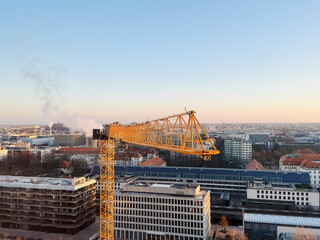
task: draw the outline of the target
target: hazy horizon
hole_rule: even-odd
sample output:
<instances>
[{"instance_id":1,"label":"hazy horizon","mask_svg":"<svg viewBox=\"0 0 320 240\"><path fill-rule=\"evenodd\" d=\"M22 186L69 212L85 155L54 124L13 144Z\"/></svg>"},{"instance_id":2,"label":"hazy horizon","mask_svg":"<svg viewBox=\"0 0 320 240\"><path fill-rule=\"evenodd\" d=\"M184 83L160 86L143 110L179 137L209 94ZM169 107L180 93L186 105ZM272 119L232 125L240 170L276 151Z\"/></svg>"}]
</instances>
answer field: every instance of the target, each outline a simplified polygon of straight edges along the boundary
<instances>
[{"instance_id":1,"label":"hazy horizon","mask_svg":"<svg viewBox=\"0 0 320 240\"><path fill-rule=\"evenodd\" d=\"M292 0L276 1L191 1L96 1L90 4L85 1L13 1L3 1L0 9L1 49L0 60L1 64L0 79L2 93L0 104L0 124L18 123L45 124L51 121L65 123L73 128L86 127L99 127L101 123L118 121L122 123L141 122L183 112L185 108L197 111L196 116L203 123L268 123L272 122L309 123L320 122L320 78L320 2Z\"/></svg>"}]
</instances>

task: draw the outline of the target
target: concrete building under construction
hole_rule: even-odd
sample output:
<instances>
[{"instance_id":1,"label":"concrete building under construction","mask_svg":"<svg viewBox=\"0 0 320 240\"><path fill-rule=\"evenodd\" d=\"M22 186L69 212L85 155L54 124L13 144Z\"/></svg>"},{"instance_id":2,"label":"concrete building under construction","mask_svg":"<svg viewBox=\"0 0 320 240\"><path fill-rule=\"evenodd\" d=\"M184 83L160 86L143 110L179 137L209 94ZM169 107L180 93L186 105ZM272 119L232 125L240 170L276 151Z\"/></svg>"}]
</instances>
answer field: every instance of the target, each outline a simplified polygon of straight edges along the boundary
<instances>
[{"instance_id":1,"label":"concrete building under construction","mask_svg":"<svg viewBox=\"0 0 320 240\"><path fill-rule=\"evenodd\" d=\"M5 229L15 229L35 231L40 231L56 233L62 233L75 234L88 226L95 221L95 193L96 181L92 179L88 180L84 178L65 179L33 177L1 176L0 179L0 232L5 232Z\"/></svg>"}]
</instances>

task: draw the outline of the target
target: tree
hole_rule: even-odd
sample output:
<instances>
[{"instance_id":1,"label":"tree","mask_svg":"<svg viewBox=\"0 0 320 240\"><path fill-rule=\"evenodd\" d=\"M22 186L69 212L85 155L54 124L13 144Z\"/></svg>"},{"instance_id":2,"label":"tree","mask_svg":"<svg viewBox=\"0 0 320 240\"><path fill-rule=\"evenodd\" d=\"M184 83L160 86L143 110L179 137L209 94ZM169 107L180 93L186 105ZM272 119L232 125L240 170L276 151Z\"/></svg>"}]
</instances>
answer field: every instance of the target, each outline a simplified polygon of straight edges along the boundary
<instances>
[{"instance_id":1,"label":"tree","mask_svg":"<svg viewBox=\"0 0 320 240\"><path fill-rule=\"evenodd\" d=\"M303 226L301 227L297 226L295 235L293 236L293 240L317 240L317 234L316 234L309 229L307 229L303 228Z\"/></svg>"},{"instance_id":2,"label":"tree","mask_svg":"<svg viewBox=\"0 0 320 240\"><path fill-rule=\"evenodd\" d=\"M219 221L219 225L223 227L224 229L224 233L226 233L228 225L228 222L224 214L221 218L221 221Z\"/></svg>"},{"instance_id":3,"label":"tree","mask_svg":"<svg viewBox=\"0 0 320 240\"><path fill-rule=\"evenodd\" d=\"M227 232L225 240L248 240L248 239L243 233L243 232L232 230L233 231L228 231L228 234Z\"/></svg>"}]
</instances>

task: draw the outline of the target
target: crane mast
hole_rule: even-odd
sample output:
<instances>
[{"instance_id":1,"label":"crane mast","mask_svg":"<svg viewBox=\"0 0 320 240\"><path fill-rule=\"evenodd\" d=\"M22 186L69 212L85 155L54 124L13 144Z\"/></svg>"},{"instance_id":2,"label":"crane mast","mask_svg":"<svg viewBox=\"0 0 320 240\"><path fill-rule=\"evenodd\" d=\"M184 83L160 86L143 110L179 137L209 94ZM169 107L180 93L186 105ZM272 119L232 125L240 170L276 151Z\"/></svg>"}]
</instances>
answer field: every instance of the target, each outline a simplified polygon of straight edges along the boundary
<instances>
[{"instance_id":1,"label":"crane mast","mask_svg":"<svg viewBox=\"0 0 320 240\"><path fill-rule=\"evenodd\" d=\"M107 240L114 240L114 139L118 139L123 142L143 146L178 152L186 155L191 154L199 155L202 159L207 161L211 159L211 155L220 154L195 116L195 111L188 111L188 112L177 114L163 118L136 124L124 125L117 123L104 125L104 129L93 129L93 139L100 139L100 239Z\"/></svg>"}]
</instances>

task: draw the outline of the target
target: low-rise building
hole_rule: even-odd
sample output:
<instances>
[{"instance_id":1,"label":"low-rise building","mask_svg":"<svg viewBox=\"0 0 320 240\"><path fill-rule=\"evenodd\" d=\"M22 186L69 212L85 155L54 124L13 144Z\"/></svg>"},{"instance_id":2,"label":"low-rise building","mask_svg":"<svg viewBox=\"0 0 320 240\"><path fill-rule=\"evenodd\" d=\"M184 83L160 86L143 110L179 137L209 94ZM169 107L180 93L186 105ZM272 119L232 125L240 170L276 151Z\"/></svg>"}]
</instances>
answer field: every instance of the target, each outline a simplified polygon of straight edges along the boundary
<instances>
[{"instance_id":1,"label":"low-rise building","mask_svg":"<svg viewBox=\"0 0 320 240\"><path fill-rule=\"evenodd\" d=\"M247 200L253 200L276 201L293 202L297 205L319 207L319 192L310 185L304 184L275 183L251 182L247 189Z\"/></svg>"},{"instance_id":2,"label":"low-rise building","mask_svg":"<svg viewBox=\"0 0 320 240\"><path fill-rule=\"evenodd\" d=\"M320 218L315 217L299 216L291 216L272 214L264 214L248 213L244 213L243 219L244 231L245 235L250 239L258 240L262 239L275 240L291 240L296 238L290 238L299 232L299 226L305 230L299 233L305 232L309 234L310 238L302 238L305 239L320 239L316 236L320 236Z\"/></svg>"},{"instance_id":3,"label":"low-rise building","mask_svg":"<svg viewBox=\"0 0 320 240\"><path fill-rule=\"evenodd\" d=\"M176 184L151 184L139 182L136 182L123 186L122 190L115 191L115 239L159 239L163 240L176 239L201 240L205 240L209 239L209 231L211 226L210 219L210 191L200 190L200 186L196 186Z\"/></svg>"},{"instance_id":4,"label":"low-rise building","mask_svg":"<svg viewBox=\"0 0 320 240\"><path fill-rule=\"evenodd\" d=\"M279 161L279 168L284 171L294 171L305 172L309 172L310 176L310 181L313 186L317 188L320 188L320 154L289 154L281 157Z\"/></svg>"}]
</instances>

